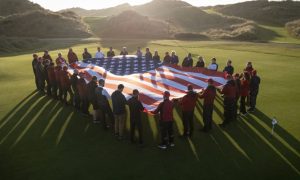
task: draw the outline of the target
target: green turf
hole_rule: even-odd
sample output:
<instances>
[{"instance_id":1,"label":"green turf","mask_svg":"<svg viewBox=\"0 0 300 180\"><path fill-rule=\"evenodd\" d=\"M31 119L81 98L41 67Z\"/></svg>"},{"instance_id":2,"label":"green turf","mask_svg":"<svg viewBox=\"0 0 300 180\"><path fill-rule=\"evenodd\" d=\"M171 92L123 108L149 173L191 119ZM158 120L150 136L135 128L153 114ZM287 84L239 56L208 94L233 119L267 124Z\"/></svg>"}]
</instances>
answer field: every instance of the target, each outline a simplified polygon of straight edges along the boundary
<instances>
[{"instance_id":1,"label":"green turf","mask_svg":"<svg viewBox=\"0 0 300 180\"><path fill-rule=\"evenodd\" d=\"M159 150L156 146L159 136L157 128L157 120L150 116L143 116L143 121L146 147L142 149L126 141L120 142L115 139L110 132L103 131L100 125L95 125L88 119L70 107L64 107L62 104L33 92L34 86L31 64L31 55L27 54L0 58L0 176L0 180L13 179L142 179L267 179L300 179L300 126L299 119L300 85L299 80L300 60L300 46L291 44L228 42L195 42L164 40L157 41L139 40L103 40L99 42L106 49L111 45L118 49L126 45L132 53L137 46L149 47L153 50L158 49L161 55L166 51L176 50L181 60L188 51L195 57L202 54L208 64L210 58L216 57L222 69L227 59L231 58L237 71L241 71L245 65L247 61L251 60L262 79L261 89L258 100L258 111L233 123L225 129L214 126L213 131L207 135L198 131L202 126L202 105L198 102L195 115L195 136L189 140L183 140L176 137L176 148L164 151ZM222 112L221 99L217 98L215 103L214 122L219 124L222 120ZM80 55L83 48L88 47L94 54L97 43L74 45L73 50ZM175 128L177 136L182 130L182 124L179 116L181 112L178 108L173 112L176 118ZM270 137L271 119L275 115L280 124L275 128L276 136ZM50 52L54 58L58 51L66 55L68 49L61 49Z\"/></svg>"}]
</instances>

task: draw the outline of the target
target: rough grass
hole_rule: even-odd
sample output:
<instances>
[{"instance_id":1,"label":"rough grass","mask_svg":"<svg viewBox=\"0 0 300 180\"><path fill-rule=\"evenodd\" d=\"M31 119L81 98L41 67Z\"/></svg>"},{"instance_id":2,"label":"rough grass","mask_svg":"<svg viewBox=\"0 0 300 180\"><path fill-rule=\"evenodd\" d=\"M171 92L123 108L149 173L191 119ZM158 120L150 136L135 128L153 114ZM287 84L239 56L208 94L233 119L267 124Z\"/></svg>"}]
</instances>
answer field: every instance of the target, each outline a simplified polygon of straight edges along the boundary
<instances>
[{"instance_id":1,"label":"rough grass","mask_svg":"<svg viewBox=\"0 0 300 180\"><path fill-rule=\"evenodd\" d=\"M154 41L142 40L99 41L106 51L110 45L118 48L128 44L129 51L134 52L137 46L148 47L153 50L158 49L161 55L164 51L176 50L181 60L190 51L194 57L200 55L204 56L207 63L211 57L216 57L221 67L225 65L227 59L231 58L237 71L241 71L247 61L251 60L262 79L262 83L258 101L258 112L238 120L225 129L215 126L210 134L202 134L198 130L203 125L201 115L203 106L198 102L195 118L196 131L194 137L189 140L183 140L176 138L176 148L162 152L155 147L158 141L157 121L151 116L144 116L143 119L146 147L141 149L127 142L119 142L108 132L104 132L100 126L93 123L70 107L65 107L61 104L46 97L33 93L34 87L33 77L31 69L31 54L25 54L0 58L0 79L1 83L0 94L0 179L7 179L151 179L288 179L295 180L300 178L300 125L298 121L300 114L298 110L300 85L298 80L300 51L299 45L279 44L269 44L226 42L196 42L165 40ZM220 123L222 119L222 111L221 99L217 98L214 115L214 123ZM73 46L74 51L80 54L83 48L88 47L93 54L98 43L92 43ZM182 124L179 116L181 110L174 110L176 135L182 132ZM275 128L276 136L270 137L271 119L275 115L280 124ZM59 49L51 52L53 58L58 51L66 55L67 49Z\"/></svg>"},{"instance_id":2,"label":"rough grass","mask_svg":"<svg viewBox=\"0 0 300 180\"><path fill-rule=\"evenodd\" d=\"M295 37L299 39L300 37L300 19L293 21L286 24L286 28L289 33L290 34Z\"/></svg>"}]
</instances>

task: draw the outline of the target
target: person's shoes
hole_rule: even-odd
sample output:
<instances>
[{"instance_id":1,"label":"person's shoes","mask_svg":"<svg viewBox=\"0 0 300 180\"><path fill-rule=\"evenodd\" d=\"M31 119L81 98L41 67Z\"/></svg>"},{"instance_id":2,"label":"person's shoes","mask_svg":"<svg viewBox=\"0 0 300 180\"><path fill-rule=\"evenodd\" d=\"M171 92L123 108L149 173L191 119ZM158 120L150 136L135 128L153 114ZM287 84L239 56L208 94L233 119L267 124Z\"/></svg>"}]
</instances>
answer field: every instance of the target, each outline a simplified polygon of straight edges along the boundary
<instances>
[{"instance_id":1,"label":"person's shoes","mask_svg":"<svg viewBox=\"0 0 300 180\"><path fill-rule=\"evenodd\" d=\"M170 143L170 147L175 147L175 144L174 143Z\"/></svg>"},{"instance_id":2,"label":"person's shoes","mask_svg":"<svg viewBox=\"0 0 300 180\"><path fill-rule=\"evenodd\" d=\"M208 130L204 128L203 128L201 129L200 130L200 131L205 133L209 131Z\"/></svg>"},{"instance_id":3,"label":"person's shoes","mask_svg":"<svg viewBox=\"0 0 300 180\"><path fill-rule=\"evenodd\" d=\"M253 113L254 111L254 109L253 108L249 108L248 111L249 113Z\"/></svg>"},{"instance_id":4,"label":"person's shoes","mask_svg":"<svg viewBox=\"0 0 300 180\"><path fill-rule=\"evenodd\" d=\"M124 139L124 137L123 136L119 136L118 139L119 141L123 141Z\"/></svg>"},{"instance_id":5,"label":"person's shoes","mask_svg":"<svg viewBox=\"0 0 300 180\"><path fill-rule=\"evenodd\" d=\"M224 123L218 125L223 128L226 127L226 124Z\"/></svg>"},{"instance_id":6,"label":"person's shoes","mask_svg":"<svg viewBox=\"0 0 300 180\"><path fill-rule=\"evenodd\" d=\"M188 137L188 135L184 134L180 135L178 137L183 139Z\"/></svg>"},{"instance_id":7,"label":"person's shoes","mask_svg":"<svg viewBox=\"0 0 300 180\"><path fill-rule=\"evenodd\" d=\"M157 146L159 147L157 148L163 149L163 150L167 149L167 146L162 144L161 144Z\"/></svg>"},{"instance_id":8,"label":"person's shoes","mask_svg":"<svg viewBox=\"0 0 300 180\"><path fill-rule=\"evenodd\" d=\"M117 137L120 135L118 133L114 133L114 136Z\"/></svg>"},{"instance_id":9,"label":"person's shoes","mask_svg":"<svg viewBox=\"0 0 300 180\"><path fill-rule=\"evenodd\" d=\"M240 116L245 116L249 113L245 112L240 114L242 115Z\"/></svg>"},{"instance_id":10,"label":"person's shoes","mask_svg":"<svg viewBox=\"0 0 300 180\"><path fill-rule=\"evenodd\" d=\"M138 147L143 148L145 147L144 143L140 143L139 142Z\"/></svg>"},{"instance_id":11,"label":"person's shoes","mask_svg":"<svg viewBox=\"0 0 300 180\"><path fill-rule=\"evenodd\" d=\"M97 120L92 121L95 123L93 124L99 124L101 122Z\"/></svg>"}]
</instances>

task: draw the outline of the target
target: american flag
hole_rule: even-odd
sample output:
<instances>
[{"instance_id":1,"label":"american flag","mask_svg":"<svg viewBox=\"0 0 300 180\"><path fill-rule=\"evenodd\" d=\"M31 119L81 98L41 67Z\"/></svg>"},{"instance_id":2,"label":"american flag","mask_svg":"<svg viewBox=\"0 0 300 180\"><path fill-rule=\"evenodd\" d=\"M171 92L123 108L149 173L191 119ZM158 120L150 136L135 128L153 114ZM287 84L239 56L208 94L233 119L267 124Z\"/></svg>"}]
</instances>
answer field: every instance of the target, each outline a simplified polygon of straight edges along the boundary
<instances>
[{"instance_id":1,"label":"american flag","mask_svg":"<svg viewBox=\"0 0 300 180\"><path fill-rule=\"evenodd\" d=\"M100 79L105 79L105 89L111 94L117 89L118 84L123 84L125 87L123 93L127 98L131 97L131 94L134 89L138 89L140 93L140 99L146 109L150 111L155 109L163 99L163 91L169 91L171 95L170 98L175 99L183 97L186 93L188 84L193 85L195 91L199 92L208 86L207 85L206 80L210 78L214 80L216 86L221 86L225 84L226 80L224 77L224 73L208 70L204 68L195 68L197 67L190 68L182 67L175 65L165 65L160 62L152 60L146 60L145 57L138 57L134 55L129 55L125 56L116 56L112 58L96 59L95 58L87 59L72 65L73 70L76 69L81 73L83 73L86 81L90 81L93 75ZM70 69L70 73L72 74L72 69Z\"/></svg>"}]
</instances>

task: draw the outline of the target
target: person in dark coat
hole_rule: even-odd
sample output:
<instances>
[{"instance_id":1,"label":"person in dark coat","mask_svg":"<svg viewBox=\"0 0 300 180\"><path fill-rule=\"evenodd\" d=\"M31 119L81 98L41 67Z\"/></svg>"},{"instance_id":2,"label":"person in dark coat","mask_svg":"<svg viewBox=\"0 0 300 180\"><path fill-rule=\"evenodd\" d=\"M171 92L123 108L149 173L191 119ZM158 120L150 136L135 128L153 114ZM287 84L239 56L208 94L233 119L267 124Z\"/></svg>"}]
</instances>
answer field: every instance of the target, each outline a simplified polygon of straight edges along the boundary
<instances>
[{"instance_id":1,"label":"person in dark coat","mask_svg":"<svg viewBox=\"0 0 300 180\"><path fill-rule=\"evenodd\" d=\"M142 125L141 112L144 111L144 108L140 100L139 99L139 92L136 88L134 91L133 89L133 94L131 98L127 101L128 107L129 105L130 115L130 138L132 143L136 142L135 141L135 129L137 126L139 137L139 144L142 145L143 143L143 136Z\"/></svg>"},{"instance_id":2,"label":"person in dark coat","mask_svg":"<svg viewBox=\"0 0 300 180\"><path fill-rule=\"evenodd\" d=\"M149 48L146 48L145 59L147 61L152 60L153 56L152 58L152 53L151 53Z\"/></svg>"},{"instance_id":3,"label":"person in dark coat","mask_svg":"<svg viewBox=\"0 0 300 180\"><path fill-rule=\"evenodd\" d=\"M62 100L62 95L63 95L61 83L60 76L61 73L60 72L62 71L62 67L58 65L59 66L55 66L55 77L58 91L58 95L57 99L60 100Z\"/></svg>"},{"instance_id":4,"label":"person in dark coat","mask_svg":"<svg viewBox=\"0 0 300 180\"><path fill-rule=\"evenodd\" d=\"M83 74L81 74L79 79L77 82L77 87L78 93L80 97L80 108L82 113L86 115L89 115L88 106L88 94L87 85L83 76Z\"/></svg>"},{"instance_id":5,"label":"person in dark coat","mask_svg":"<svg viewBox=\"0 0 300 180\"><path fill-rule=\"evenodd\" d=\"M57 99L57 85L56 81L55 72L54 64L52 61L49 66L48 66L46 70L47 70L49 85L50 83L50 88L49 90L54 99Z\"/></svg>"},{"instance_id":6,"label":"person in dark coat","mask_svg":"<svg viewBox=\"0 0 300 180\"><path fill-rule=\"evenodd\" d=\"M223 94L224 98L224 120L222 124L219 125L222 127L224 127L233 120L234 120L235 114L234 116L235 110L236 92L235 82L234 81L231 75L228 74L226 78L227 78L227 82L221 90L218 89L221 94Z\"/></svg>"},{"instance_id":7,"label":"person in dark coat","mask_svg":"<svg viewBox=\"0 0 300 180\"><path fill-rule=\"evenodd\" d=\"M192 55L190 52L187 57L185 57L182 63L182 66L185 67L193 67L193 60Z\"/></svg>"},{"instance_id":8,"label":"person in dark coat","mask_svg":"<svg viewBox=\"0 0 300 180\"><path fill-rule=\"evenodd\" d=\"M200 56L199 55L198 60L195 67L199 67L204 68L205 67L205 63L203 58L204 57Z\"/></svg>"},{"instance_id":9,"label":"person in dark coat","mask_svg":"<svg viewBox=\"0 0 300 180\"><path fill-rule=\"evenodd\" d=\"M169 99L170 97L170 93L167 91L165 91L163 97L164 98L163 102L160 103L156 110L152 111L151 112L151 113L156 114L160 113L160 120L159 120L161 136L161 144L160 144L157 146L161 149L167 149L167 145L171 146L169 147L173 147L175 146L174 142L174 138L173 123L174 122L173 113L174 103Z\"/></svg>"},{"instance_id":10,"label":"person in dark coat","mask_svg":"<svg viewBox=\"0 0 300 180\"><path fill-rule=\"evenodd\" d=\"M236 96L235 107L234 120L237 120L238 110L238 103L240 98L241 88L241 83L240 76L237 72L234 76L235 85L236 89Z\"/></svg>"},{"instance_id":11,"label":"person in dark coat","mask_svg":"<svg viewBox=\"0 0 300 180\"><path fill-rule=\"evenodd\" d=\"M182 111L182 120L184 128L184 131L182 137L192 137L193 132L194 128L194 124L193 120L194 118L194 110L196 106L197 98L198 100L198 95L197 93L193 91L193 87L192 85L188 85L187 90L188 88L188 91L186 95L184 96L180 102L181 107Z\"/></svg>"},{"instance_id":12,"label":"person in dark coat","mask_svg":"<svg viewBox=\"0 0 300 180\"><path fill-rule=\"evenodd\" d=\"M50 96L52 95L52 91L50 90L52 90L52 86L49 80L47 69L50 65L51 61L50 63L50 60L46 59L43 59L44 71L45 75L43 76L45 76L46 86L47 91L47 95Z\"/></svg>"},{"instance_id":13,"label":"person in dark coat","mask_svg":"<svg viewBox=\"0 0 300 180\"><path fill-rule=\"evenodd\" d=\"M155 50L153 58L154 61L158 63L161 61L160 57L157 50Z\"/></svg>"},{"instance_id":14,"label":"person in dark coat","mask_svg":"<svg viewBox=\"0 0 300 180\"><path fill-rule=\"evenodd\" d=\"M115 52L114 52L112 47L110 47L110 49L107 53L107 58L111 58L115 56Z\"/></svg>"},{"instance_id":15,"label":"person in dark coat","mask_svg":"<svg viewBox=\"0 0 300 180\"><path fill-rule=\"evenodd\" d=\"M179 61L179 57L177 56L175 51L172 51L171 56L171 62L169 63L174 64L178 65Z\"/></svg>"},{"instance_id":16,"label":"person in dark coat","mask_svg":"<svg viewBox=\"0 0 300 180\"><path fill-rule=\"evenodd\" d=\"M122 93L123 89L124 91L124 86L123 84L119 84L117 90L113 92L111 96L112 100L113 107L113 111L115 118L115 136L118 137L119 140L123 140L124 136L125 125L126 115L126 109L125 107L127 103L127 101L125 97Z\"/></svg>"},{"instance_id":17,"label":"person in dark coat","mask_svg":"<svg viewBox=\"0 0 300 180\"><path fill-rule=\"evenodd\" d=\"M126 47L123 47L122 51L120 52L121 53L119 54L124 56L128 55L128 52Z\"/></svg>"},{"instance_id":18,"label":"person in dark coat","mask_svg":"<svg viewBox=\"0 0 300 180\"><path fill-rule=\"evenodd\" d=\"M96 123L100 123L100 118L101 118L99 113L101 113L97 110L99 110L99 108L96 97L95 90L98 87L97 82L97 77L95 76L93 76L91 81L87 84L88 96L89 105L90 104L92 104L94 112L93 113L93 122Z\"/></svg>"},{"instance_id":19,"label":"person in dark coat","mask_svg":"<svg viewBox=\"0 0 300 180\"><path fill-rule=\"evenodd\" d=\"M166 51L165 56L163 60L163 64L167 65L165 64L171 64L171 56L170 56L168 51L167 53Z\"/></svg>"},{"instance_id":20,"label":"person in dark coat","mask_svg":"<svg viewBox=\"0 0 300 180\"><path fill-rule=\"evenodd\" d=\"M73 100L73 97L74 95L71 88L71 83L68 71L67 72L68 68L69 67L64 66L62 70L61 72L60 70L60 79L61 87L63 95L62 101L67 105L70 104L72 104ZM67 97L68 93L70 98L69 102L67 101Z\"/></svg>"},{"instance_id":21,"label":"person in dark coat","mask_svg":"<svg viewBox=\"0 0 300 180\"><path fill-rule=\"evenodd\" d=\"M38 61L38 55L37 54L33 54L32 67L35 80L35 82L37 90L39 89L38 80L37 73L36 72L36 68Z\"/></svg>"},{"instance_id":22,"label":"person in dark coat","mask_svg":"<svg viewBox=\"0 0 300 180\"><path fill-rule=\"evenodd\" d=\"M45 74L45 69L43 63L43 59L40 57L39 56L37 63L35 65L35 69L38 85L38 90L42 93L46 93L44 92L45 86L45 82L46 78L45 76L46 72Z\"/></svg>"},{"instance_id":23,"label":"person in dark coat","mask_svg":"<svg viewBox=\"0 0 300 180\"><path fill-rule=\"evenodd\" d=\"M78 90L77 85L79 78L79 73L77 69L75 69L71 77L70 82L71 80L71 85L74 95L73 102L74 100L73 105L74 105L76 109L80 110L80 96Z\"/></svg>"},{"instance_id":24,"label":"person in dark coat","mask_svg":"<svg viewBox=\"0 0 300 180\"><path fill-rule=\"evenodd\" d=\"M89 53L87 48L84 48L84 51L82 55L83 60L92 58L92 55Z\"/></svg>"},{"instance_id":25,"label":"person in dark coat","mask_svg":"<svg viewBox=\"0 0 300 180\"><path fill-rule=\"evenodd\" d=\"M73 52L72 48L70 48L68 54L68 60L69 64L72 64L78 62L78 58L76 54L76 53Z\"/></svg>"},{"instance_id":26,"label":"person in dark coat","mask_svg":"<svg viewBox=\"0 0 300 180\"><path fill-rule=\"evenodd\" d=\"M207 132L212 129L213 116L213 112L214 102L216 95L216 87L212 84L215 82L211 79L209 79L207 80L208 84L207 88L198 96L202 99L204 99L203 106L203 118L204 126L202 130L203 132Z\"/></svg>"},{"instance_id":27,"label":"person in dark coat","mask_svg":"<svg viewBox=\"0 0 300 180\"><path fill-rule=\"evenodd\" d=\"M52 61L53 63L53 60L48 51L46 51L48 50L44 51L43 60L46 61L44 60L49 60L51 64Z\"/></svg>"},{"instance_id":28,"label":"person in dark coat","mask_svg":"<svg viewBox=\"0 0 300 180\"><path fill-rule=\"evenodd\" d=\"M261 80L259 76L257 76L257 71L255 70L253 70L252 74L252 78L251 78L249 87L250 89L250 107L248 111L250 112L254 112L256 106L256 102L257 96L259 92L259 88Z\"/></svg>"},{"instance_id":29,"label":"person in dark coat","mask_svg":"<svg viewBox=\"0 0 300 180\"><path fill-rule=\"evenodd\" d=\"M104 79L101 79L98 81L99 85L95 90L95 94L96 94L97 101L99 108L102 112L102 123L103 127L105 130L109 128L110 126L108 122L107 123L106 115L108 116L110 120L110 124L114 127L114 116L108 100L112 98L110 96L109 94L104 87L105 86L105 82Z\"/></svg>"},{"instance_id":30,"label":"person in dark coat","mask_svg":"<svg viewBox=\"0 0 300 180\"><path fill-rule=\"evenodd\" d=\"M232 61L230 60L227 61L227 65L224 69L223 72L226 72L228 74L233 75L234 71L234 67L232 65Z\"/></svg>"},{"instance_id":31,"label":"person in dark coat","mask_svg":"<svg viewBox=\"0 0 300 180\"><path fill-rule=\"evenodd\" d=\"M245 115L247 114L246 107L246 99L249 95L249 91L250 91L249 87L250 81L250 74L248 72L244 72L242 76L241 82L240 99L240 113L241 115Z\"/></svg>"}]
</instances>

